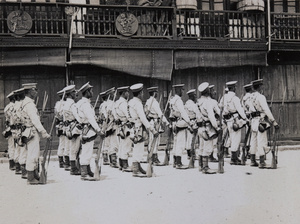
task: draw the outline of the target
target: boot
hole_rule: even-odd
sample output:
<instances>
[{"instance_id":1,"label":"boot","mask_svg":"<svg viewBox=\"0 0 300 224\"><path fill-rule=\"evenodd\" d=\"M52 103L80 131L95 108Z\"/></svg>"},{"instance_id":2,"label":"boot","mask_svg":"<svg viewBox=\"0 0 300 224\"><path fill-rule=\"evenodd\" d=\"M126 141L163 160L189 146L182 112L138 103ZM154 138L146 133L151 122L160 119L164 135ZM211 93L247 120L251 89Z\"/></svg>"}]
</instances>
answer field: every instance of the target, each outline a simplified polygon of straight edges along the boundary
<instances>
[{"instance_id":1,"label":"boot","mask_svg":"<svg viewBox=\"0 0 300 224\"><path fill-rule=\"evenodd\" d=\"M124 165L123 164L123 160L119 158L119 170L122 170Z\"/></svg>"},{"instance_id":2,"label":"boot","mask_svg":"<svg viewBox=\"0 0 300 224\"><path fill-rule=\"evenodd\" d=\"M231 154L231 159L230 164L233 165L243 165L241 164L241 160L239 160L237 156L237 152L231 152L232 156Z\"/></svg>"},{"instance_id":3,"label":"boot","mask_svg":"<svg viewBox=\"0 0 300 224\"><path fill-rule=\"evenodd\" d=\"M110 155L110 166L114 168L118 168L117 159L116 153L114 153Z\"/></svg>"},{"instance_id":4,"label":"boot","mask_svg":"<svg viewBox=\"0 0 300 224\"><path fill-rule=\"evenodd\" d=\"M203 156L199 156L199 171L202 172L203 168Z\"/></svg>"},{"instance_id":5,"label":"boot","mask_svg":"<svg viewBox=\"0 0 300 224\"><path fill-rule=\"evenodd\" d=\"M93 181L94 179L94 178L89 176L88 173L88 165L81 165L81 180Z\"/></svg>"},{"instance_id":6,"label":"boot","mask_svg":"<svg viewBox=\"0 0 300 224\"><path fill-rule=\"evenodd\" d=\"M94 174L91 170L90 165L87 165L87 173L90 177L94 177Z\"/></svg>"},{"instance_id":7,"label":"boot","mask_svg":"<svg viewBox=\"0 0 300 224\"><path fill-rule=\"evenodd\" d=\"M203 156L203 166L202 173L205 174L214 174L218 173L216 171L209 168L208 163L208 156Z\"/></svg>"},{"instance_id":8,"label":"boot","mask_svg":"<svg viewBox=\"0 0 300 224\"><path fill-rule=\"evenodd\" d=\"M251 154L251 158L250 156L251 160L250 166L254 167L258 167L258 163L256 161L255 154Z\"/></svg>"},{"instance_id":9,"label":"boot","mask_svg":"<svg viewBox=\"0 0 300 224\"><path fill-rule=\"evenodd\" d=\"M132 168L130 166L129 168L128 161L127 159L123 159L122 161L123 167L122 166L122 171L127 172L132 172Z\"/></svg>"},{"instance_id":10,"label":"boot","mask_svg":"<svg viewBox=\"0 0 300 224\"><path fill-rule=\"evenodd\" d=\"M27 172L25 166L25 164L20 165L21 167L21 169L22 173L21 178L26 179L27 179Z\"/></svg>"},{"instance_id":11,"label":"boot","mask_svg":"<svg viewBox=\"0 0 300 224\"><path fill-rule=\"evenodd\" d=\"M176 159L176 169L188 169L188 166L182 164L181 160L181 156L177 156Z\"/></svg>"},{"instance_id":12,"label":"boot","mask_svg":"<svg viewBox=\"0 0 300 224\"><path fill-rule=\"evenodd\" d=\"M64 156L65 161L64 165L64 169L67 171L70 171L71 168L70 163L69 156Z\"/></svg>"},{"instance_id":13,"label":"boot","mask_svg":"<svg viewBox=\"0 0 300 224\"><path fill-rule=\"evenodd\" d=\"M142 174L146 174L146 172L142 167L139 162L138 164L139 170Z\"/></svg>"},{"instance_id":14,"label":"boot","mask_svg":"<svg viewBox=\"0 0 300 224\"><path fill-rule=\"evenodd\" d=\"M10 159L12 160L9 160L9 169L13 171L16 169L14 160Z\"/></svg>"},{"instance_id":15,"label":"boot","mask_svg":"<svg viewBox=\"0 0 300 224\"><path fill-rule=\"evenodd\" d=\"M103 165L109 165L108 154L107 153L103 153Z\"/></svg>"},{"instance_id":16,"label":"boot","mask_svg":"<svg viewBox=\"0 0 300 224\"><path fill-rule=\"evenodd\" d=\"M134 162L132 163L133 169L133 177L146 177L146 173L144 174L140 172L140 163L138 162Z\"/></svg>"},{"instance_id":17,"label":"boot","mask_svg":"<svg viewBox=\"0 0 300 224\"><path fill-rule=\"evenodd\" d=\"M267 168L266 167L265 158L264 154L263 156L258 157L260 158L260 162L258 167L261 169Z\"/></svg>"},{"instance_id":18,"label":"boot","mask_svg":"<svg viewBox=\"0 0 300 224\"><path fill-rule=\"evenodd\" d=\"M39 181L38 180L34 178L34 171L27 171L28 175L27 182L27 184L31 185L35 185L39 184Z\"/></svg>"},{"instance_id":19,"label":"boot","mask_svg":"<svg viewBox=\"0 0 300 224\"><path fill-rule=\"evenodd\" d=\"M226 146L224 149L224 158L230 158L229 151L229 150Z\"/></svg>"},{"instance_id":20,"label":"boot","mask_svg":"<svg viewBox=\"0 0 300 224\"><path fill-rule=\"evenodd\" d=\"M173 159L173 168L177 168L176 167L177 156L175 156L174 154Z\"/></svg>"},{"instance_id":21,"label":"boot","mask_svg":"<svg viewBox=\"0 0 300 224\"><path fill-rule=\"evenodd\" d=\"M39 167L35 168L34 172L33 170L34 174L34 178L38 180L40 179L39 172L39 168L37 168Z\"/></svg>"},{"instance_id":22,"label":"boot","mask_svg":"<svg viewBox=\"0 0 300 224\"><path fill-rule=\"evenodd\" d=\"M19 162L15 163L15 174L18 175L22 174L21 168L19 163L17 163Z\"/></svg>"},{"instance_id":23,"label":"boot","mask_svg":"<svg viewBox=\"0 0 300 224\"><path fill-rule=\"evenodd\" d=\"M213 151L209 157L209 162L218 162L218 161L215 157L214 159L213 153Z\"/></svg>"},{"instance_id":24,"label":"boot","mask_svg":"<svg viewBox=\"0 0 300 224\"><path fill-rule=\"evenodd\" d=\"M189 160L191 156L191 150L187 149L187 159Z\"/></svg>"},{"instance_id":25,"label":"boot","mask_svg":"<svg viewBox=\"0 0 300 224\"><path fill-rule=\"evenodd\" d=\"M75 159L74 162L72 159L70 162L71 167L70 174L71 175L80 175L80 173L76 165Z\"/></svg>"},{"instance_id":26,"label":"boot","mask_svg":"<svg viewBox=\"0 0 300 224\"><path fill-rule=\"evenodd\" d=\"M64 168L64 165L63 156L59 156L58 159L59 157L59 168Z\"/></svg>"}]
</instances>

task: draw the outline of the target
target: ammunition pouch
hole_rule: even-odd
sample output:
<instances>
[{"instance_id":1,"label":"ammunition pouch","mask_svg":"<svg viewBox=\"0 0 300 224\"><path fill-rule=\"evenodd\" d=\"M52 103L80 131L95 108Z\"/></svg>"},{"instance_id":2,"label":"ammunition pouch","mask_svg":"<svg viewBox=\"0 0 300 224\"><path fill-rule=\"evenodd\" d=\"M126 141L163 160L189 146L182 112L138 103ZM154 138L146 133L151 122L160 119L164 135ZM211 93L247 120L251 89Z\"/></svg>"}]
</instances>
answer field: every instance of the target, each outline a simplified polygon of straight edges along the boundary
<instances>
[{"instance_id":1,"label":"ammunition pouch","mask_svg":"<svg viewBox=\"0 0 300 224\"><path fill-rule=\"evenodd\" d=\"M24 131L22 132L21 137L21 141L23 145L22 146L25 144L26 144L31 140L34 138L34 131L35 133L34 127L26 127Z\"/></svg>"},{"instance_id":2,"label":"ammunition pouch","mask_svg":"<svg viewBox=\"0 0 300 224\"><path fill-rule=\"evenodd\" d=\"M145 128L144 125L140 125L142 126L138 126L134 127L134 136L132 140L135 144L138 143L140 143L146 141L148 138L148 133L147 133Z\"/></svg>"},{"instance_id":3,"label":"ammunition pouch","mask_svg":"<svg viewBox=\"0 0 300 224\"><path fill-rule=\"evenodd\" d=\"M7 138L12 135L12 133L10 127L8 128L4 131L3 130L2 134L4 138Z\"/></svg>"},{"instance_id":4,"label":"ammunition pouch","mask_svg":"<svg viewBox=\"0 0 300 224\"><path fill-rule=\"evenodd\" d=\"M271 128L272 124L269 120L267 116L265 116L265 117L261 119L259 123L258 130L262 133L267 130Z\"/></svg>"},{"instance_id":5,"label":"ammunition pouch","mask_svg":"<svg viewBox=\"0 0 300 224\"><path fill-rule=\"evenodd\" d=\"M208 139L209 140L210 140L214 139L218 137L218 134L216 130L212 125L210 121L206 121L205 124L205 131L207 135Z\"/></svg>"},{"instance_id":6,"label":"ammunition pouch","mask_svg":"<svg viewBox=\"0 0 300 224\"><path fill-rule=\"evenodd\" d=\"M176 122L177 120L177 118L173 116L170 116L169 119L171 122Z\"/></svg>"},{"instance_id":7,"label":"ammunition pouch","mask_svg":"<svg viewBox=\"0 0 300 224\"><path fill-rule=\"evenodd\" d=\"M242 128L246 125L246 121L242 119L238 118L235 118L232 126L233 130L236 131L240 130Z\"/></svg>"},{"instance_id":8,"label":"ammunition pouch","mask_svg":"<svg viewBox=\"0 0 300 224\"><path fill-rule=\"evenodd\" d=\"M66 129L66 137L71 140L71 139L76 138L82 133L82 131L83 127L75 121L71 121Z\"/></svg>"},{"instance_id":9,"label":"ammunition pouch","mask_svg":"<svg viewBox=\"0 0 300 224\"><path fill-rule=\"evenodd\" d=\"M59 137L64 134L63 128L64 128L63 122L60 122L60 123L56 125L56 135Z\"/></svg>"},{"instance_id":10,"label":"ammunition pouch","mask_svg":"<svg viewBox=\"0 0 300 224\"><path fill-rule=\"evenodd\" d=\"M93 141L95 138L96 140L97 134L96 132L90 124L84 124L82 134L82 144L84 144L88 142Z\"/></svg>"},{"instance_id":11,"label":"ammunition pouch","mask_svg":"<svg viewBox=\"0 0 300 224\"><path fill-rule=\"evenodd\" d=\"M114 134L115 130L113 129L111 129L105 132L105 137L107 137L113 134Z\"/></svg>"},{"instance_id":12,"label":"ammunition pouch","mask_svg":"<svg viewBox=\"0 0 300 224\"><path fill-rule=\"evenodd\" d=\"M251 115L252 118L259 117L260 117L260 114L262 114L258 111L254 111L256 112L252 112Z\"/></svg>"}]
</instances>

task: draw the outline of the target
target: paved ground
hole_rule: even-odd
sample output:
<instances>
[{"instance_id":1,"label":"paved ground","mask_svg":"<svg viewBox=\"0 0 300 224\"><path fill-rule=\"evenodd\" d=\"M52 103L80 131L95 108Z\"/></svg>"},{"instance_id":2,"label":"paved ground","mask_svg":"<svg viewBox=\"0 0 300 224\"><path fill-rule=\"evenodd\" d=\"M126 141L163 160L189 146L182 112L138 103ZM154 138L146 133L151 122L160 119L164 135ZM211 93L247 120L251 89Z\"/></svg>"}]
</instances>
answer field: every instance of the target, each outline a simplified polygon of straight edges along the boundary
<instances>
[{"instance_id":1,"label":"paved ground","mask_svg":"<svg viewBox=\"0 0 300 224\"><path fill-rule=\"evenodd\" d=\"M59 168L57 161L51 161L49 166L48 179L48 185L28 186L26 182L9 170L5 159L0 160L0 173L1 177L0 188L1 195L0 202L1 223L14 224L22 223L27 224L39 223L44 224L60 223L69 224L85 223L124 224L161 224L207 223L211 224L218 223L222 224L259 223L283 223L296 224L300 223L300 165L299 161L300 155L300 150L279 151L279 159L278 170L263 170L248 166L231 166L226 158L224 174L206 175L199 173L198 168L187 170L174 170L171 165L167 167L154 167L155 177L151 178L133 178L131 173L123 173L108 166L102 166L101 180L97 182L84 182ZM213 163L210 168L217 168L217 163ZM148 164L142 164L146 170ZM268 155L268 161L270 165L270 155ZM159 157L163 159L163 153Z\"/></svg>"}]
</instances>

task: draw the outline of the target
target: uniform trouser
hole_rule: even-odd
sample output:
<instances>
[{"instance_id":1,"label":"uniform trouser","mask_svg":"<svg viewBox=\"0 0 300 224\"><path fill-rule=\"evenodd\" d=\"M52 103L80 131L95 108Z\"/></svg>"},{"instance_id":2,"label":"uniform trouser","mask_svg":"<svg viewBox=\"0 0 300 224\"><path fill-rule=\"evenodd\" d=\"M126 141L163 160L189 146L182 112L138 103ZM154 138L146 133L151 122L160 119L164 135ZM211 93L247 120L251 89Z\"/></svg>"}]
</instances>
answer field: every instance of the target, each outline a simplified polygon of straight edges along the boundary
<instances>
[{"instance_id":1,"label":"uniform trouser","mask_svg":"<svg viewBox=\"0 0 300 224\"><path fill-rule=\"evenodd\" d=\"M80 156L80 161L81 165L90 165L90 161L92 157L93 153L94 139L93 141L87 142L83 144L82 145L82 150Z\"/></svg>"},{"instance_id":2,"label":"uniform trouser","mask_svg":"<svg viewBox=\"0 0 300 224\"><path fill-rule=\"evenodd\" d=\"M234 152L238 151L239 147L240 147L241 137L241 129L237 130L239 131L234 131L232 126L234 121L232 120L231 122L231 120L227 122L227 125L229 133L229 137L231 141L231 151Z\"/></svg>"},{"instance_id":3,"label":"uniform trouser","mask_svg":"<svg viewBox=\"0 0 300 224\"><path fill-rule=\"evenodd\" d=\"M71 161L77 160L76 159L76 157L80 147L80 137L76 137L78 138L66 139L66 148L69 148L69 152L70 152L69 156Z\"/></svg>"},{"instance_id":4,"label":"uniform trouser","mask_svg":"<svg viewBox=\"0 0 300 224\"><path fill-rule=\"evenodd\" d=\"M108 153L110 155L114 153L117 153L118 152L119 142L118 135L117 137L117 132L115 131L114 133L106 137L105 136L104 147L103 152L106 153Z\"/></svg>"},{"instance_id":5,"label":"uniform trouser","mask_svg":"<svg viewBox=\"0 0 300 224\"><path fill-rule=\"evenodd\" d=\"M26 164L27 156L27 149L26 148L28 147L24 146L26 147L20 147L20 151L19 162L21 165Z\"/></svg>"},{"instance_id":6,"label":"uniform trouser","mask_svg":"<svg viewBox=\"0 0 300 224\"><path fill-rule=\"evenodd\" d=\"M192 143L193 133L191 133L187 128L186 131L186 142L185 149L187 150L191 150Z\"/></svg>"},{"instance_id":7,"label":"uniform trouser","mask_svg":"<svg viewBox=\"0 0 300 224\"><path fill-rule=\"evenodd\" d=\"M261 156L265 155L264 147L265 148L266 148L268 143L267 135L267 131L262 132L264 133L258 132L260 131L254 132L252 130L251 134L250 149L250 154L256 154L257 151L258 153L258 155Z\"/></svg>"},{"instance_id":8,"label":"uniform trouser","mask_svg":"<svg viewBox=\"0 0 300 224\"><path fill-rule=\"evenodd\" d=\"M174 136L174 150L175 156L182 156L183 154L184 148L185 150L186 138L186 130L184 129L182 129L178 131Z\"/></svg>"},{"instance_id":9,"label":"uniform trouser","mask_svg":"<svg viewBox=\"0 0 300 224\"><path fill-rule=\"evenodd\" d=\"M125 139L120 138L119 141L119 151L118 155L120 159L128 160L126 159L128 159L129 153L131 150L132 144L132 140L128 137L130 136L123 138Z\"/></svg>"},{"instance_id":10,"label":"uniform trouser","mask_svg":"<svg viewBox=\"0 0 300 224\"><path fill-rule=\"evenodd\" d=\"M38 161L40 153L40 143L39 145L40 138L37 131L35 130L32 131L34 137L27 143L27 152L26 169L28 171L33 171L37 168L38 164Z\"/></svg>"},{"instance_id":11,"label":"uniform trouser","mask_svg":"<svg viewBox=\"0 0 300 224\"><path fill-rule=\"evenodd\" d=\"M150 153L151 146L153 141L154 136L152 132L149 132L149 138L148 149ZM154 147L153 153L157 153L159 144L160 142L160 134L157 138L156 143Z\"/></svg>"},{"instance_id":12,"label":"uniform trouser","mask_svg":"<svg viewBox=\"0 0 300 224\"><path fill-rule=\"evenodd\" d=\"M15 162L19 162L20 154L21 146L20 146L17 144L16 143L14 154L14 160Z\"/></svg>"},{"instance_id":13,"label":"uniform trouser","mask_svg":"<svg viewBox=\"0 0 300 224\"><path fill-rule=\"evenodd\" d=\"M14 138L11 136L10 136L7 138L8 142L8 151L9 159L14 159L15 147Z\"/></svg>"},{"instance_id":14,"label":"uniform trouser","mask_svg":"<svg viewBox=\"0 0 300 224\"><path fill-rule=\"evenodd\" d=\"M57 154L59 156L64 156L65 146L65 144L67 137L63 135L62 134L59 138L59 144Z\"/></svg>"},{"instance_id":15,"label":"uniform trouser","mask_svg":"<svg viewBox=\"0 0 300 224\"><path fill-rule=\"evenodd\" d=\"M216 138L212 140L213 142L213 151L217 151L217 146L218 138Z\"/></svg>"},{"instance_id":16,"label":"uniform trouser","mask_svg":"<svg viewBox=\"0 0 300 224\"><path fill-rule=\"evenodd\" d=\"M198 156L203 156L204 144L204 140L201 135L198 134L199 140L199 147L197 151L198 151Z\"/></svg>"},{"instance_id":17,"label":"uniform trouser","mask_svg":"<svg viewBox=\"0 0 300 224\"><path fill-rule=\"evenodd\" d=\"M142 161L144 153L144 142L140 142L135 144L134 145L133 147L132 162L138 162Z\"/></svg>"}]
</instances>

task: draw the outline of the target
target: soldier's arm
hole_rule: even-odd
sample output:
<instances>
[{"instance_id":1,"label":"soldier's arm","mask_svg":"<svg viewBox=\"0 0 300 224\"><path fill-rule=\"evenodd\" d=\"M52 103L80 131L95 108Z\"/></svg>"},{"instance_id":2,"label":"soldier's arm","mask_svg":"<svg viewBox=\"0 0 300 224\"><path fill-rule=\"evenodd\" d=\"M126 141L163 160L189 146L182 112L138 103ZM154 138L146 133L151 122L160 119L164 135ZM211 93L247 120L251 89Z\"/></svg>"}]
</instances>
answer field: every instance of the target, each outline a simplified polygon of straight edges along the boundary
<instances>
[{"instance_id":1,"label":"soldier's arm","mask_svg":"<svg viewBox=\"0 0 300 224\"><path fill-rule=\"evenodd\" d=\"M38 131L39 132L43 134L47 133L47 132L41 123L40 118L38 115L38 112L36 107L34 103L32 102L27 104L24 109L27 114L29 117L31 121L34 126Z\"/></svg>"},{"instance_id":2,"label":"soldier's arm","mask_svg":"<svg viewBox=\"0 0 300 224\"><path fill-rule=\"evenodd\" d=\"M84 103L83 112L84 114L88 120L88 121L93 128L98 132L100 132L100 128L96 121L95 116L94 110L92 109L91 105L85 104Z\"/></svg>"},{"instance_id":3,"label":"soldier's arm","mask_svg":"<svg viewBox=\"0 0 300 224\"><path fill-rule=\"evenodd\" d=\"M190 120L186 111L184 107L183 101L181 100L177 100L176 103L178 105L176 105L179 110L182 117L187 123L190 123Z\"/></svg>"},{"instance_id":4,"label":"soldier's arm","mask_svg":"<svg viewBox=\"0 0 300 224\"><path fill-rule=\"evenodd\" d=\"M263 111L272 123L273 121L274 123L275 119L271 111L270 110L266 100L266 97L263 95L261 95L258 99L260 104Z\"/></svg>"},{"instance_id":5,"label":"soldier's arm","mask_svg":"<svg viewBox=\"0 0 300 224\"><path fill-rule=\"evenodd\" d=\"M239 97L234 97L233 102L237 111L241 117L245 120L247 119L246 116L246 115L243 108L242 107L239 99L237 98Z\"/></svg>"},{"instance_id":6,"label":"soldier's arm","mask_svg":"<svg viewBox=\"0 0 300 224\"><path fill-rule=\"evenodd\" d=\"M207 108L208 117L212 125L215 129L218 129L218 127L216 119L214 114L213 105L212 106L211 102L208 101L207 104L206 108Z\"/></svg>"},{"instance_id":7,"label":"soldier's arm","mask_svg":"<svg viewBox=\"0 0 300 224\"><path fill-rule=\"evenodd\" d=\"M141 121L147 130L148 129L149 129L151 125L150 124L147 119L143 109L143 105L142 104L138 104L137 106L136 104L136 110L139 117Z\"/></svg>"}]
</instances>

